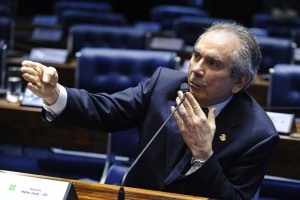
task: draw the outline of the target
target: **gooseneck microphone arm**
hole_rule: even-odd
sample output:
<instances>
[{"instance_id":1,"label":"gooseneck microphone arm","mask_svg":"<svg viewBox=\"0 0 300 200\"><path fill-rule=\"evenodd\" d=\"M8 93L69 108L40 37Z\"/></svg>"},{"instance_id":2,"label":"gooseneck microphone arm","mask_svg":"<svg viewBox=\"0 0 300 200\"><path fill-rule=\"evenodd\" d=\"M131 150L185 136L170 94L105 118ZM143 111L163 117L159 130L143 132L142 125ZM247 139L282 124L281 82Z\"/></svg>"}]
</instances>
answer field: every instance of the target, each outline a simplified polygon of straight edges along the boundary
<instances>
[{"instance_id":1,"label":"gooseneck microphone arm","mask_svg":"<svg viewBox=\"0 0 300 200\"><path fill-rule=\"evenodd\" d=\"M189 91L189 86L187 83L183 83L180 85L180 89L183 93L183 97L171 114L169 116L157 131L151 139L139 154L130 167L124 175L123 177L120 185L121 187L119 191L119 193L118 200L124 200L125 196L124 190L123 186L126 178L129 172L136 164L144 153L146 151L153 141L164 127L169 120L174 114L178 109L185 99L186 93L187 92Z\"/></svg>"}]
</instances>

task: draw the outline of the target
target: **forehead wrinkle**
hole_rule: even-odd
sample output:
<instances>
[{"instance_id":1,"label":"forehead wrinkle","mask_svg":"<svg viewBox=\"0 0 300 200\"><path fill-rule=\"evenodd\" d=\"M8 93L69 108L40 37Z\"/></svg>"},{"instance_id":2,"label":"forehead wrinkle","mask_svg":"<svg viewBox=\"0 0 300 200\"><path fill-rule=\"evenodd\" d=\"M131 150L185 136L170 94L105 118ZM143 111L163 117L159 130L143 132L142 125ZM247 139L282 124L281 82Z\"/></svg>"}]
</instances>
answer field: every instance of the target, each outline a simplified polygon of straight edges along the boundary
<instances>
[{"instance_id":1,"label":"forehead wrinkle","mask_svg":"<svg viewBox=\"0 0 300 200\"><path fill-rule=\"evenodd\" d=\"M216 52L210 52L209 49L204 48L206 47L202 48L201 49L201 45L198 49L197 46L194 51L199 54L202 56L200 57L212 59L217 62L220 62L220 64L223 60L222 55L221 57L220 53Z\"/></svg>"},{"instance_id":2,"label":"forehead wrinkle","mask_svg":"<svg viewBox=\"0 0 300 200\"><path fill-rule=\"evenodd\" d=\"M202 53L199 55L204 55L203 51L205 52L205 56L207 53L211 59L212 58L218 61L223 62L229 58L229 59L232 57L233 53L237 51L237 50L240 45L240 41L238 37L233 33L225 31L215 31L204 34L201 38L196 45L195 43L195 48L198 53Z\"/></svg>"}]
</instances>

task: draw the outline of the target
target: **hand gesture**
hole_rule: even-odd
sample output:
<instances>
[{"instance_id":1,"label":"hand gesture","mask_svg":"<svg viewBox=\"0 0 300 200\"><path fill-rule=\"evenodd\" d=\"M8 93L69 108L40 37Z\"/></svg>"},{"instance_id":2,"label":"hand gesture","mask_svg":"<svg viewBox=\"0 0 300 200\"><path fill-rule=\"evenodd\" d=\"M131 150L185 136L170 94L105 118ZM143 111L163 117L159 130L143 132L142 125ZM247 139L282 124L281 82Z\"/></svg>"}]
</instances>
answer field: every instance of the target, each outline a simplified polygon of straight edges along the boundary
<instances>
[{"instance_id":1,"label":"hand gesture","mask_svg":"<svg viewBox=\"0 0 300 200\"><path fill-rule=\"evenodd\" d=\"M196 100L190 92L186 92L186 98L183 103L179 108L177 112L174 113L174 117L177 124L184 140L187 145L191 151L194 158L197 159L206 160L212 153L212 143L214 136L216 127L215 122L215 108L210 109L207 117ZM176 100L177 105L183 97L183 92L179 90ZM176 109L172 105L171 110L173 111Z\"/></svg>"},{"instance_id":2,"label":"hand gesture","mask_svg":"<svg viewBox=\"0 0 300 200\"><path fill-rule=\"evenodd\" d=\"M21 63L23 64L22 65L21 70L23 78L28 82L27 84L27 88L29 89L35 94L43 99L45 103L49 104L50 105L54 104L58 98L59 94L58 75L57 70L53 67L48 67L40 63L27 60L26 60Z\"/></svg>"}]
</instances>

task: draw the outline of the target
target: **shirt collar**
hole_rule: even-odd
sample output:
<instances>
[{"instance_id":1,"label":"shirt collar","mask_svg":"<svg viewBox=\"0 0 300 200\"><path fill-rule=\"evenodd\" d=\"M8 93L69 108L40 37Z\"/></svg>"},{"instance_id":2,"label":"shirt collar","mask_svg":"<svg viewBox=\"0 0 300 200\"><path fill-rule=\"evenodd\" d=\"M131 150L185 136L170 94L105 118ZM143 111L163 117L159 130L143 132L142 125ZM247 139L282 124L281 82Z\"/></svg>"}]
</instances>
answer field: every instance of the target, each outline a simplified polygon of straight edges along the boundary
<instances>
[{"instance_id":1,"label":"shirt collar","mask_svg":"<svg viewBox=\"0 0 300 200\"><path fill-rule=\"evenodd\" d=\"M231 97L224 101L218 104L211 106L208 107L209 111L211 108L216 108L215 117L219 116L218 115L229 102L232 98L232 95Z\"/></svg>"}]
</instances>

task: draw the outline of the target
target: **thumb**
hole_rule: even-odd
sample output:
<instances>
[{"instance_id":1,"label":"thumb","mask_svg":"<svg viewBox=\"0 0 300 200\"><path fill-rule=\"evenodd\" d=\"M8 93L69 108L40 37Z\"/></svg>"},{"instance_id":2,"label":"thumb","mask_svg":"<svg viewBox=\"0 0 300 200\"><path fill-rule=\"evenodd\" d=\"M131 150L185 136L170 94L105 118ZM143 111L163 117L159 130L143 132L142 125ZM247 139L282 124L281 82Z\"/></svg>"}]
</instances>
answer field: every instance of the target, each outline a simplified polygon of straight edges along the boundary
<instances>
[{"instance_id":1,"label":"thumb","mask_svg":"<svg viewBox=\"0 0 300 200\"><path fill-rule=\"evenodd\" d=\"M44 83L49 83L51 85L55 86L57 84L58 80L58 76L57 72L55 68L50 66L51 67L46 67L48 68L44 69L43 80Z\"/></svg>"}]
</instances>

